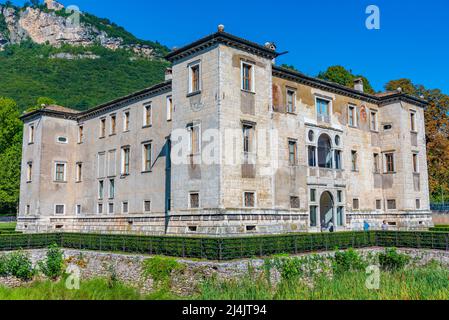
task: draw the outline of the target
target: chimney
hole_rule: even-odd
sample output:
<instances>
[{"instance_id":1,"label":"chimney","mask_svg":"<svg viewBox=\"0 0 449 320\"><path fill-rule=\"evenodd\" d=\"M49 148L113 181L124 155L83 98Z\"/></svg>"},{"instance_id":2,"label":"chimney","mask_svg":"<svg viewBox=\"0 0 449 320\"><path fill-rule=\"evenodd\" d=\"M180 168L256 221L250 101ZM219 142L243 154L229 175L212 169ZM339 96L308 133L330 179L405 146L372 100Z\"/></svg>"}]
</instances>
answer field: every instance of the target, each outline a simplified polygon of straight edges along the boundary
<instances>
[{"instance_id":1,"label":"chimney","mask_svg":"<svg viewBox=\"0 0 449 320\"><path fill-rule=\"evenodd\" d=\"M362 78L358 78L354 80L354 89L360 92L364 92L364 87L363 80Z\"/></svg>"},{"instance_id":2,"label":"chimney","mask_svg":"<svg viewBox=\"0 0 449 320\"><path fill-rule=\"evenodd\" d=\"M165 73L165 81L168 81L173 79L173 73L172 68L166 68Z\"/></svg>"}]
</instances>

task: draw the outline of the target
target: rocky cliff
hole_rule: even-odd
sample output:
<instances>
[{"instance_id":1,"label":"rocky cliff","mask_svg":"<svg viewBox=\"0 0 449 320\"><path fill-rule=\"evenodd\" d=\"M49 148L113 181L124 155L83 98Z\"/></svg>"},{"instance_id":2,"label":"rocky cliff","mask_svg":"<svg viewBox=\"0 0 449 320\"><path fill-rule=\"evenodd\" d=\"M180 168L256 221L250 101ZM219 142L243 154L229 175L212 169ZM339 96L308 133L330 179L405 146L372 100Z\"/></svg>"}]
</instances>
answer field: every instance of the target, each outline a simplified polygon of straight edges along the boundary
<instances>
[{"instance_id":1,"label":"rocky cliff","mask_svg":"<svg viewBox=\"0 0 449 320\"><path fill-rule=\"evenodd\" d=\"M26 40L30 40L39 44L49 44L56 47L66 44L77 46L81 46L100 45L112 50L123 49L132 51L134 54L145 57L150 58L160 57L163 53L159 44L157 49L148 42L139 40L121 28L111 23L105 19L99 19L93 16L79 12L76 8L72 7L65 8L62 4L52 0L46 0L44 5L37 7L33 7L29 6L22 8L4 4L0 4L0 50L4 49L6 45L20 43ZM119 33L115 31L125 34L127 39L109 34L111 33Z\"/></svg>"}]
</instances>

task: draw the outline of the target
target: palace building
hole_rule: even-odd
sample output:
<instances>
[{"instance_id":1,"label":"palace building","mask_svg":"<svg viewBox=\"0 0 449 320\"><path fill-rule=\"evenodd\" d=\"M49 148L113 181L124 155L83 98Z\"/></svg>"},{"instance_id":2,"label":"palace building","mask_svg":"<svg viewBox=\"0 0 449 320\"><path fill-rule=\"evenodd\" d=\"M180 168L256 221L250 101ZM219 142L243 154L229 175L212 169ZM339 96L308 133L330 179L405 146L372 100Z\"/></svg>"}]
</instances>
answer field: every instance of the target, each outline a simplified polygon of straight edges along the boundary
<instances>
[{"instance_id":1,"label":"palace building","mask_svg":"<svg viewBox=\"0 0 449 320\"><path fill-rule=\"evenodd\" d=\"M327 231L332 225L336 231L361 230L366 220L373 229L379 229L385 220L392 230L425 229L432 225L429 197L424 118L425 101L405 94L400 90L375 95L364 92L362 80L356 80L353 89L274 65L278 54L273 43L260 45L227 33L220 25L217 32L170 53L166 58L173 66L167 70L165 82L82 112L59 106L51 106L23 115L24 134L18 230L25 232L78 232L163 235L212 235L223 236Z\"/></svg>"}]
</instances>

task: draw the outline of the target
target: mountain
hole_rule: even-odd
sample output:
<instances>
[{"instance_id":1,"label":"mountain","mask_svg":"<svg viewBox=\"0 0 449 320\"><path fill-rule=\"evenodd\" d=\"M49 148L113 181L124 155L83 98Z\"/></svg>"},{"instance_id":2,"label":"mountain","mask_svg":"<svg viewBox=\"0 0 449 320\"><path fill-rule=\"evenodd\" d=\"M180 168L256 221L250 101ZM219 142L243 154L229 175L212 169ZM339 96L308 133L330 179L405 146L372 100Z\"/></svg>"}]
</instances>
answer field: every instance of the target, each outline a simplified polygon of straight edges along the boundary
<instances>
[{"instance_id":1,"label":"mountain","mask_svg":"<svg viewBox=\"0 0 449 320\"><path fill-rule=\"evenodd\" d=\"M91 14L78 12L71 7L66 8L61 4L52 0L46 0L43 4L33 1L35 5L15 6L8 2L0 5L0 96L14 99L22 111L34 105L39 97L49 97L61 105L83 110L152 85L163 80L164 71L168 64L162 57L169 52L168 48L156 42L139 39L121 27L105 19L99 18Z\"/></svg>"}]
</instances>

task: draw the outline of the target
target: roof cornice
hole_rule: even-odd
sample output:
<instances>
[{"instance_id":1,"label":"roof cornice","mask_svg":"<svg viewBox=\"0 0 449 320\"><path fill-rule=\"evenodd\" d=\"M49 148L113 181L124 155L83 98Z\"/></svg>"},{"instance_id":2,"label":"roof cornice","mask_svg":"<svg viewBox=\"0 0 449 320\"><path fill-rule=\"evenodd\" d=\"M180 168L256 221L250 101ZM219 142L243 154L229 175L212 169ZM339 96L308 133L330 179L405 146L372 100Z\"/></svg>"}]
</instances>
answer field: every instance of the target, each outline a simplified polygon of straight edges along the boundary
<instances>
[{"instance_id":1,"label":"roof cornice","mask_svg":"<svg viewBox=\"0 0 449 320\"><path fill-rule=\"evenodd\" d=\"M130 103L131 102L136 101L157 95L166 92L170 92L172 83L170 80L155 85L151 87L111 101L80 113L74 113L59 111L44 109L37 110L23 115L20 118L23 122L40 116L49 116L68 120L83 121L99 115L100 114L109 112L111 110L116 109Z\"/></svg>"},{"instance_id":2,"label":"roof cornice","mask_svg":"<svg viewBox=\"0 0 449 320\"><path fill-rule=\"evenodd\" d=\"M218 44L222 44L239 49L270 59L276 58L280 54L275 51L261 45L233 35L225 32L217 32L212 34L183 47L172 52L165 56L165 59L171 62L175 62L196 53L204 50Z\"/></svg>"},{"instance_id":3,"label":"roof cornice","mask_svg":"<svg viewBox=\"0 0 449 320\"><path fill-rule=\"evenodd\" d=\"M330 92L346 96L364 101L370 103L377 104L381 106L393 103L396 101L404 101L424 108L429 104L428 101L400 92L390 95L381 97L371 94L358 91L336 83L313 77L308 76L296 71L278 66L273 66L273 76L303 84Z\"/></svg>"}]
</instances>

